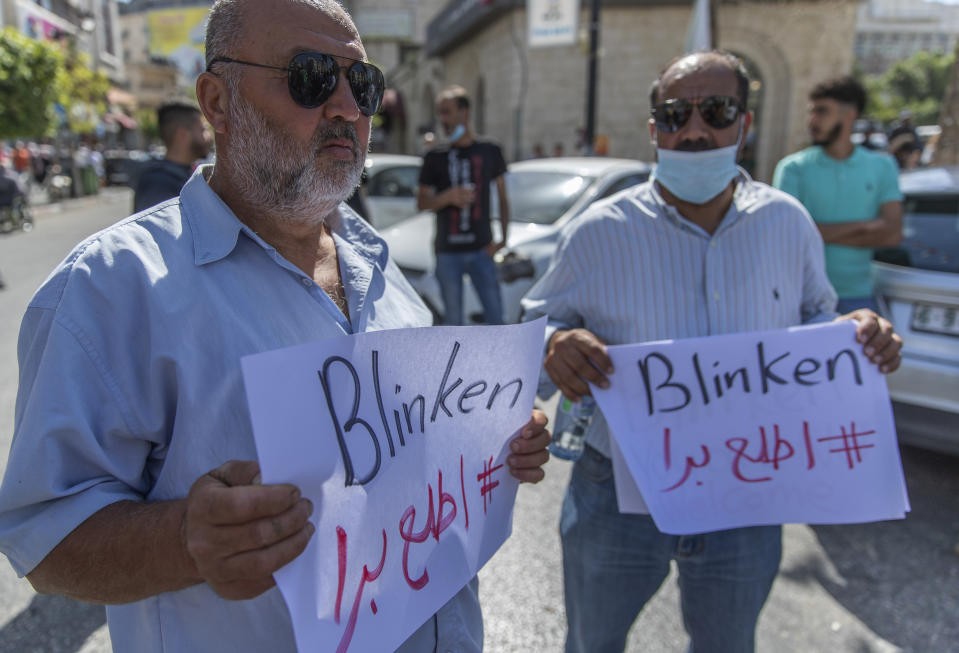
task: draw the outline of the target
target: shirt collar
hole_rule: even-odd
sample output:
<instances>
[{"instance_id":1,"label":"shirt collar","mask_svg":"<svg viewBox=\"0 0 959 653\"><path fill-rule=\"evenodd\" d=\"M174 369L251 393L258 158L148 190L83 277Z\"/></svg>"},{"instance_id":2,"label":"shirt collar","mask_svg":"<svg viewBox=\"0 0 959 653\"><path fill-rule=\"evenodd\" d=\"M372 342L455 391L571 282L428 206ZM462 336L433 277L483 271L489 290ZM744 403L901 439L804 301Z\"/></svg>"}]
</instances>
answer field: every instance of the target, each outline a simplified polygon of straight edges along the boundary
<instances>
[{"instance_id":1,"label":"shirt collar","mask_svg":"<svg viewBox=\"0 0 959 653\"><path fill-rule=\"evenodd\" d=\"M207 178L213 169L213 165L203 165L198 167L182 189L180 197L181 214L188 223L193 236L195 262L198 266L217 261L225 257L235 249L240 231L245 226L225 203L209 186Z\"/></svg>"},{"instance_id":2,"label":"shirt collar","mask_svg":"<svg viewBox=\"0 0 959 653\"><path fill-rule=\"evenodd\" d=\"M190 227L193 236L195 264L202 265L223 259L235 249L241 232L245 232L253 241L269 248L263 241L238 219L229 207L210 187L207 180L213 169L212 164L197 167L180 194L181 212ZM348 244L358 256L381 269L386 269L388 251L385 243L369 225L344 203L334 213L329 225L332 232L341 237L339 244Z\"/></svg>"},{"instance_id":3,"label":"shirt collar","mask_svg":"<svg viewBox=\"0 0 959 653\"><path fill-rule=\"evenodd\" d=\"M828 154L823 146L816 145L815 147L815 154L820 164L832 165L837 166L847 165L855 163L863 156L864 150L860 145L855 145L851 155L843 160L835 159Z\"/></svg>"}]
</instances>

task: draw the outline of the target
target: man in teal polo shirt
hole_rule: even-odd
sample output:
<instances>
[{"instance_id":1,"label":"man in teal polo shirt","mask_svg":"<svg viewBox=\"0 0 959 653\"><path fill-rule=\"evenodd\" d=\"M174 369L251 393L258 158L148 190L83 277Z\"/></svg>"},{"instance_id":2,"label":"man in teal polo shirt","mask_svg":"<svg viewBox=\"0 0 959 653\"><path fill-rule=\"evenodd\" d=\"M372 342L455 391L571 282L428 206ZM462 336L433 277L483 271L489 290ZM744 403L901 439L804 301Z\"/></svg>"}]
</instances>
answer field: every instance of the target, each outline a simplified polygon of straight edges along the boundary
<instances>
[{"instance_id":1,"label":"man in teal polo shirt","mask_svg":"<svg viewBox=\"0 0 959 653\"><path fill-rule=\"evenodd\" d=\"M797 198L807 209L818 226L824 241L827 274L839 297L838 311L842 314L860 308L878 309L874 296L870 265L874 247L894 247L901 241L902 219L902 197L898 183L898 170L893 158L887 154L871 151L854 144L851 139L854 122L863 111L866 101L865 90L859 82L849 76L826 80L814 87L810 94L808 128L814 145L780 160L774 174L773 185Z\"/></svg>"}]
</instances>

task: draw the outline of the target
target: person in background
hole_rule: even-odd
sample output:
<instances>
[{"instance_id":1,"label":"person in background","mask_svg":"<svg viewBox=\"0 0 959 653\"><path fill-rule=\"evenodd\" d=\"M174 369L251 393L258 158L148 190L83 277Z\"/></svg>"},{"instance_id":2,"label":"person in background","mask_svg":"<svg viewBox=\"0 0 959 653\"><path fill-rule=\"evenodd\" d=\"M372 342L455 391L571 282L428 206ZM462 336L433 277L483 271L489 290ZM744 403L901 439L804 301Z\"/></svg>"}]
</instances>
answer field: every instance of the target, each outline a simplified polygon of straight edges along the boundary
<instances>
[{"instance_id":1,"label":"person in background","mask_svg":"<svg viewBox=\"0 0 959 653\"><path fill-rule=\"evenodd\" d=\"M358 184L368 148L372 118L381 104L386 79L368 61L356 27L343 7L333 0L217 0L206 26L207 70L197 78L197 99L216 134L216 164L199 167L180 192L179 201L162 203L89 237L60 264L30 302L22 322L19 344L20 379L11 452L0 492L0 549L38 591L105 605L114 650L136 652L295 653L296 645L289 611L272 574L299 555L314 534L313 505L291 484L262 484L240 365L243 356L349 334L430 325L432 316L390 257L384 240L342 203ZM477 581L473 579L415 631L399 651L478 653L483 640ZM543 413L538 411L511 443L506 465L520 481L540 481L549 438Z\"/></svg>"},{"instance_id":2,"label":"person in background","mask_svg":"<svg viewBox=\"0 0 959 653\"><path fill-rule=\"evenodd\" d=\"M920 163L922 152L922 146L911 133L905 132L896 136L889 142L888 151L895 159L898 167L900 171L912 169L918 167Z\"/></svg>"},{"instance_id":3,"label":"person in background","mask_svg":"<svg viewBox=\"0 0 959 653\"><path fill-rule=\"evenodd\" d=\"M167 150L163 160L153 160L145 164L136 182L134 201L134 212L141 211L180 194L181 189L193 172L195 163L210 154L211 138L199 108L192 104L178 100L165 103L158 108L157 114L158 130Z\"/></svg>"},{"instance_id":4,"label":"person in background","mask_svg":"<svg viewBox=\"0 0 959 653\"><path fill-rule=\"evenodd\" d=\"M25 184L29 184L32 161L32 157L30 151L23 141L18 141L15 146L12 156L13 169L20 175Z\"/></svg>"},{"instance_id":5,"label":"person in background","mask_svg":"<svg viewBox=\"0 0 959 653\"><path fill-rule=\"evenodd\" d=\"M470 124L470 99L462 86L450 86L437 96L437 116L449 139L449 144L435 148L426 154L420 173L417 201L418 211L431 210L436 212L437 225L434 246L436 257L436 272L444 305L443 324L459 325L464 323L463 304L463 277L468 274L482 304L486 324L503 324L503 309L497 269L492 256L506 245L510 214L505 182L506 164L500 147L495 143L475 137ZM490 211L490 183L494 183L497 188L501 237L497 242L493 240Z\"/></svg>"},{"instance_id":6,"label":"person in background","mask_svg":"<svg viewBox=\"0 0 959 653\"><path fill-rule=\"evenodd\" d=\"M874 248L897 246L901 240L903 208L896 163L890 154L870 151L851 142L853 124L866 105L866 91L855 78L844 76L824 81L816 85L809 94L808 127L813 145L786 157L777 164L772 184L798 199L810 213L825 240L825 257L827 274L839 297L838 311L844 313L860 308L879 309L873 294L871 263Z\"/></svg>"},{"instance_id":7,"label":"person in background","mask_svg":"<svg viewBox=\"0 0 959 653\"><path fill-rule=\"evenodd\" d=\"M836 318L834 293L826 278L821 238L807 212L791 197L751 178L736 164L753 118L747 107L749 77L741 61L727 52L690 53L669 63L651 89L649 132L658 156L651 180L596 203L564 229L549 268L522 301L525 321L548 315L544 370L563 395L573 401L590 394L588 382L605 389L617 379L605 346L789 327ZM781 527L777 525L730 529L679 537L662 533L648 514L623 514L618 510L609 429L600 409L589 424L582 457L575 463L562 508L560 526L567 622L566 653L617 653L623 651L629 629L649 599L659 590L674 560L679 572L680 606L692 653L749 653L754 650L756 622L777 574L781 555ZM858 320L857 337L869 358L885 373L899 367L901 341L887 321L863 309L839 319Z\"/></svg>"}]
</instances>

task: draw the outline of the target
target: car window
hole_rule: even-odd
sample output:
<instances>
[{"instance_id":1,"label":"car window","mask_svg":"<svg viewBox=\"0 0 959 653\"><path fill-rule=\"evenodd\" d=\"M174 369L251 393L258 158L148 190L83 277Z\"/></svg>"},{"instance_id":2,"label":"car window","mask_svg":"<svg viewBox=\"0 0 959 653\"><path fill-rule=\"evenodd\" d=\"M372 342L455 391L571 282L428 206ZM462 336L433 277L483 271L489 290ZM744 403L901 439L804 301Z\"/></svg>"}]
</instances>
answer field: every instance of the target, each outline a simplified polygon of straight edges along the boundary
<instances>
[{"instance_id":1,"label":"car window","mask_svg":"<svg viewBox=\"0 0 959 653\"><path fill-rule=\"evenodd\" d=\"M922 269L959 273L959 194L943 194L941 195L926 195L906 196L904 200L903 240L898 248L877 252L876 259Z\"/></svg>"},{"instance_id":2,"label":"car window","mask_svg":"<svg viewBox=\"0 0 959 653\"><path fill-rule=\"evenodd\" d=\"M606 189L598 199L603 199L635 185L645 182L649 176L649 172L644 173L630 174L617 180Z\"/></svg>"},{"instance_id":3,"label":"car window","mask_svg":"<svg viewBox=\"0 0 959 653\"><path fill-rule=\"evenodd\" d=\"M398 166L383 170L378 173L374 172L368 183L367 196L404 197L415 197L419 178L419 166Z\"/></svg>"},{"instance_id":4,"label":"car window","mask_svg":"<svg viewBox=\"0 0 959 653\"><path fill-rule=\"evenodd\" d=\"M541 224L551 224L564 214L583 195L595 178L571 173L539 171L529 171L515 172L511 171L506 177L507 195L509 199L511 220Z\"/></svg>"}]
</instances>

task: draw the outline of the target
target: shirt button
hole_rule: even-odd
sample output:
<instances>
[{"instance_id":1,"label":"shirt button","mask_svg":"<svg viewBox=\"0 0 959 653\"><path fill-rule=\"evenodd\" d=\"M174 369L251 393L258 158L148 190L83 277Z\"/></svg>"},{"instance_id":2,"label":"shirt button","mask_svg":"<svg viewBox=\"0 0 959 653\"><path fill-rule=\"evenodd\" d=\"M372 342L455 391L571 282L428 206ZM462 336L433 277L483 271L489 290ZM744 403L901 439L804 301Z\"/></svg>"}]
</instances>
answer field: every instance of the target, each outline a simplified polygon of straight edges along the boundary
<instances>
[{"instance_id":1,"label":"shirt button","mask_svg":"<svg viewBox=\"0 0 959 653\"><path fill-rule=\"evenodd\" d=\"M716 247L717 245L716 241L714 240L710 242L710 247Z\"/></svg>"},{"instance_id":2,"label":"shirt button","mask_svg":"<svg viewBox=\"0 0 959 653\"><path fill-rule=\"evenodd\" d=\"M301 280L302 284L307 288L311 286L313 282L312 280L304 277Z\"/></svg>"},{"instance_id":3,"label":"shirt button","mask_svg":"<svg viewBox=\"0 0 959 653\"><path fill-rule=\"evenodd\" d=\"M718 292L714 292L713 295L714 300L719 301L720 299L720 295Z\"/></svg>"}]
</instances>

